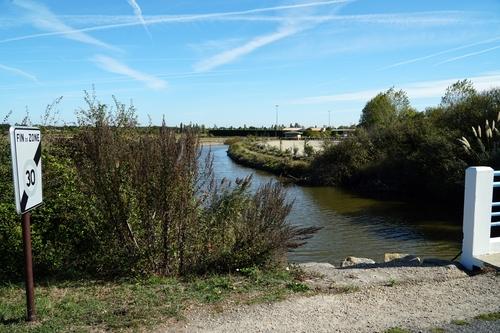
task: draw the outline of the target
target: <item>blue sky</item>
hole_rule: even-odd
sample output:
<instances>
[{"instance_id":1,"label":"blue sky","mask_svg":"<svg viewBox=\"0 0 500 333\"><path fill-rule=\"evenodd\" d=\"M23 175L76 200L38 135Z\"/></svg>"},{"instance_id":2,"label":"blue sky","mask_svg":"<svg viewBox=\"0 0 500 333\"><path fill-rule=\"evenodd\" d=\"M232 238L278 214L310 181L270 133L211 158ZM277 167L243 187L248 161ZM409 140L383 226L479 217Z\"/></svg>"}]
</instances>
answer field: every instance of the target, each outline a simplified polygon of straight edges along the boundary
<instances>
[{"instance_id":1,"label":"blue sky","mask_svg":"<svg viewBox=\"0 0 500 333\"><path fill-rule=\"evenodd\" d=\"M414 106L421 110L438 103L446 87L458 79L470 78L479 90L500 85L500 1L394 0L323 1L263 0L155 0L66 1L54 0L0 0L0 118L12 110L11 121L20 121L28 108L33 122L37 122L46 105L63 95L59 108L61 121L75 121L75 109L83 106L83 90L89 90L95 85L97 97L109 103L113 94L123 102L134 101L141 123L148 123L148 115L158 124L164 114L168 124L197 123L210 126L271 125L275 123L275 105L279 105L279 123L298 122L306 126L327 124L330 110L332 126L357 123L363 105L377 93L393 86L406 90Z\"/></svg>"}]
</instances>

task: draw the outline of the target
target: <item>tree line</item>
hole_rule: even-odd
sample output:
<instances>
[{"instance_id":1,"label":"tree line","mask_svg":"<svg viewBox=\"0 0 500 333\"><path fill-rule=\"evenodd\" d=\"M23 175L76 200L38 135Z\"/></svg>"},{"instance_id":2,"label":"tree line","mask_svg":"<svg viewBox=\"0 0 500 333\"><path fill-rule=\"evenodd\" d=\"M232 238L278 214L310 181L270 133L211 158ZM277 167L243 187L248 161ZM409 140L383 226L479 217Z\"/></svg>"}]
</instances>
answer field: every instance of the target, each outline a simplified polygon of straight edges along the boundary
<instances>
[{"instance_id":1,"label":"tree line","mask_svg":"<svg viewBox=\"0 0 500 333\"><path fill-rule=\"evenodd\" d=\"M338 144L329 146L311 162L310 183L325 185L338 185L377 195L397 196L426 201L439 201L451 207L459 207L462 200L465 170L468 166L483 165L500 168L499 139L500 132L497 127L500 115L500 88L493 88L483 91L477 91L470 80L461 80L448 87L439 105L431 107L419 112L411 105L406 93L402 90L390 89L377 95L366 103L362 111L359 123L354 135Z\"/></svg>"}]
</instances>

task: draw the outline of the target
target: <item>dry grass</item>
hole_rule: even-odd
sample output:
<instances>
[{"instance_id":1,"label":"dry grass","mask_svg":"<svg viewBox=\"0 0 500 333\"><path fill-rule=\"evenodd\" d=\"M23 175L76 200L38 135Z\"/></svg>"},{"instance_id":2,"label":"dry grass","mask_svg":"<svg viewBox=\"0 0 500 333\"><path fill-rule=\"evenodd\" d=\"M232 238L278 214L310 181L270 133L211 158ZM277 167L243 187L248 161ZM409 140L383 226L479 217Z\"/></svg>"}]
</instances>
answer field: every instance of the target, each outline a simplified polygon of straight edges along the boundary
<instances>
[{"instance_id":1,"label":"dry grass","mask_svg":"<svg viewBox=\"0 0 500 333\"><path fill-rule=\"evenodd\" d=\"M218 312L235 305L278 301L294 294L307 295L313 293L297 280L295 271L262 271L253 267L235 275L212 275L198 278L184 279L153 277L146 279L109 282L105 281L88 281L46 282L36 287L36 304L38 321L34 324L28 324L24 321L25 307L24 289L22 285L7 285L0 288L0 332L44 332L67 331L130 331L147 330L170 321L183 320L185 314L191 310L203 306L206 310Z\"/></svg>"}]
</instances>

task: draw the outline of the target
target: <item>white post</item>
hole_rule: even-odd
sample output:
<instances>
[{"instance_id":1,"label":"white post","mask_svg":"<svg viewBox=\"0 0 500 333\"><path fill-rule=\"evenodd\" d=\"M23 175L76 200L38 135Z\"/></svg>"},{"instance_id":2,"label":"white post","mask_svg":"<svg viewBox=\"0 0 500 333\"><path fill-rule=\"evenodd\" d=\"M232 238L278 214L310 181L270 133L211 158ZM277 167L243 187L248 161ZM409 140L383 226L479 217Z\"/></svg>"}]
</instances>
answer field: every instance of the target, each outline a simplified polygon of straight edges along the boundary
<instances>
[{"instance_id":1,"label":"white post","mask_svg":"<svg viewBox=\"0 0 500 333\"><path fill-rule=\"evenodd\" d=\"M461 260L461 264L468 269L472 270L473 266L482 267L482 262L474 257L481 255L486 254L490 251L490 235L494 171L489 167L471 167L466 170L464 204L463 231L463 240Z\"/></svg>"}]
</instances>

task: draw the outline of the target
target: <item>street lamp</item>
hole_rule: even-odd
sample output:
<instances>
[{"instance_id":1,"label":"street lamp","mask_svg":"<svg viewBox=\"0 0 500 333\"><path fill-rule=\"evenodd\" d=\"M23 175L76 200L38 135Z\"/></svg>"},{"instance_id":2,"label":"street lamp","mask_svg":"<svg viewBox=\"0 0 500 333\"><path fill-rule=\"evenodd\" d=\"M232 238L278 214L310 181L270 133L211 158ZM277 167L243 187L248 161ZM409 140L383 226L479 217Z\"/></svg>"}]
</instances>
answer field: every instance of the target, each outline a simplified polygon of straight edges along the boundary
<instances>
[{"instance_id":1,"label":"street lamp","mask_svg":"<svg viewBox=\"0 0 500 333\"><path fill-rule=\"evenodd\" d=\"M275 132L275 136L278 137L277 131L278 127L278 111L279 105L275 105L276 119Z\"/></svg>"}]
</instances>

